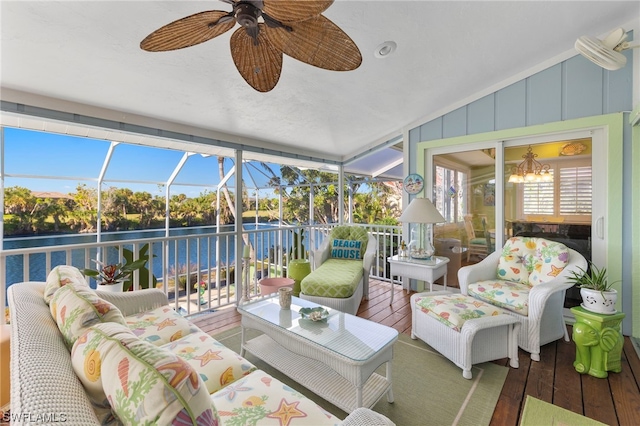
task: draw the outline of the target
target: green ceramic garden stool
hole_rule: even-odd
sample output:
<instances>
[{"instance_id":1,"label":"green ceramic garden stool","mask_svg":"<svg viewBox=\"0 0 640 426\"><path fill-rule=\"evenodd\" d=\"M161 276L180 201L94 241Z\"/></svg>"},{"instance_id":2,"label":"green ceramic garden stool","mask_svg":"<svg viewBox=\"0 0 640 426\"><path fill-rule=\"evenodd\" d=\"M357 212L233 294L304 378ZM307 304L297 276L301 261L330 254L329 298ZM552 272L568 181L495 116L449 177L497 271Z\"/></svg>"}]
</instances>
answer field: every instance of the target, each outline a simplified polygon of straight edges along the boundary
<instances>
[{"instance_id":1,"label":"green ceramic garden stool","mask_svg":"<svg viewBox=\"0 0 640 426\"><path fill-rule=\"evenodd\" d=\"M294 279L295 283L293 287L293 295L297 297L299 296L301 290L301 286L300 284L303 278L304 278L311 273L311 269L310 262L304 259L295 259L291 260L287 268L287 274L288 278Z\"/></svg>"},{"instance_id":2,"label":"green ceramic garden stool","mask_svg":"<svg viewBox=\"0 0 640 426\"><path fill-rule=\"evenodd\" d=\"M576 345L576 359L573 365L577 372L590 375L599 378L607 378L608 371L621 372L621 354L624 341L620 328L621 321L626 315L620 312L610 315L594 313L580 307L574 307L570 309L576 318L576 322L573 326L573 340Z\"/></svg>"}]
</instances>

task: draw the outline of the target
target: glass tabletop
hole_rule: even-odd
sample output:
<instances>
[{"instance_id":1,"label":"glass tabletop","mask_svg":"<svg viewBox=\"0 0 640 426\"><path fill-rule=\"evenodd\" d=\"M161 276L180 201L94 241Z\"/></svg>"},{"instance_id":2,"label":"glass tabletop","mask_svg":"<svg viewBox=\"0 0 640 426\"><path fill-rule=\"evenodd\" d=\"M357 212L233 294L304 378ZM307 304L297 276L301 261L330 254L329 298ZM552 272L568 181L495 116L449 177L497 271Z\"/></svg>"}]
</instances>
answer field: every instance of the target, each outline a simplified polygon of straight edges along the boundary
<instances>
[{"instance_id":1,"label":"glass tabletop","mask_svg":"<svg viewBox=\"0 0 640 426\"><path fill-rule=\"evenodd\" d=\"M356 361L365 361L386 346L395 342L399 333L393 328L329 308L324 308L330 313L326 319L319 321L314 321L302 318L298 311L302 308L314 308L320 305L292 296L291 310L281 310L277 295L266 299L263 299L238 306L238 310L244 315L254 316L309 340L339 354Z\"/></svg>"}]
</instances>

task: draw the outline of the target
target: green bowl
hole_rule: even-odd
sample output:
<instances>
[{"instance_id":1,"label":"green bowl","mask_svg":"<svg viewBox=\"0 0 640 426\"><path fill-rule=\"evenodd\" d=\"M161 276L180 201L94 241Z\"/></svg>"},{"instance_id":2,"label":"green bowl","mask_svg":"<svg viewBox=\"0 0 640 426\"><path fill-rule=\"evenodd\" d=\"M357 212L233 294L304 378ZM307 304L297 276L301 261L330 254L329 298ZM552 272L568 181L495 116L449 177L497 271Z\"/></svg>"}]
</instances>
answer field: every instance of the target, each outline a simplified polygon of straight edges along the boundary
<instances>
[{"instance_id":1,"label":"green bowl","mask_svg":"<svg viewBox=\"0 0 640 426\"><path fill-rule=\"evenodd\" d=\"M313 321L323 321L327 319L329 315L329 313L325 308L321 307L317 307L313 308L301 308L299 311L301 318L306 319Z\"/></svg>"}]
</instances>

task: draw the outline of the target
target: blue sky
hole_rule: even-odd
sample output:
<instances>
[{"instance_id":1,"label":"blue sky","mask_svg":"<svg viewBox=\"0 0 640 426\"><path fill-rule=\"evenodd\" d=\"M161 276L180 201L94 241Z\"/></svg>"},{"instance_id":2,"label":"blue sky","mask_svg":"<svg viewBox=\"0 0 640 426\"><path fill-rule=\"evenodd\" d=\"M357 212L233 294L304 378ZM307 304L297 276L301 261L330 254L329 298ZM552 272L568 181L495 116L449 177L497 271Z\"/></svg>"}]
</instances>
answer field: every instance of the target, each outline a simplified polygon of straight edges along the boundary
<instances>
[{"instance_id":1,"label":"blue sky","mask_svg":"<svg viewBox=\"0 0 640 426\"><path fill-rule=\"evenodd\" d=\"M35 191L55 191L65 193L74 192L79 182L94 188L110 145L108 141L4 127L4 147L5 187L23 186ZM178 151L121 143L115 149L105 177L103 189L110 186L127 187L134 191L147 191L154 195L165 194L158 187L157 183L166 182L184 154ZM189 158L176 179L171 194L184 193L188 196L197 196L205 190L214 191L219 180L217 158L194 155ZM267 179L263 174L253 171L252 176L260 186L266 186ZM226 159L225 164L225 171L229 170L233 164L231 159ZM138 183L109 182L110 179L136 181ZM39 176L48 178L35 178L15 177L10 175ZM271 168L279 174L280 166L271 164ZM91 178L95 181L82 180L82 178ZM199 186L188 186L183 184L196 184Z\"/></svg>"}]
</instances>

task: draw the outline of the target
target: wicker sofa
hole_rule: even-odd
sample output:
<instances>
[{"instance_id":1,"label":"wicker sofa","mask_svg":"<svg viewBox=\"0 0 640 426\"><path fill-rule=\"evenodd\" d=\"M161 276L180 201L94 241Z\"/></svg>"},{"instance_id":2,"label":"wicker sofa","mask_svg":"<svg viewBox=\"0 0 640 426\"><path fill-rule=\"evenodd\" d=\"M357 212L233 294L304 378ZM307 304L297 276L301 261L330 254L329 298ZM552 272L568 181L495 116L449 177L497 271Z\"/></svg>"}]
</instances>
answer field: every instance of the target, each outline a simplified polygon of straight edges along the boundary
<instances>
[{"instance_id":1,"label":"wicker sofa","mask_svg":"<svg viewBox=\"0 0 640 426\"><path fill-rule=\"evenodd\" d=\"M8 291L11 320L11 411L14 424L61 422L72 425L127 424L181 424L208 425L281 424L284 415L291 425L342 424L349 425L394 424L385 417L365 408L355 410L342 422L309 399L267 374L196 327L169 307L165 294L155 289L123 293L96 292L73 279L75 271L56 267L45 282L26 282L12 285ZM55 273L63 284L51 291Z\"/></svg>"}]
</instances>

